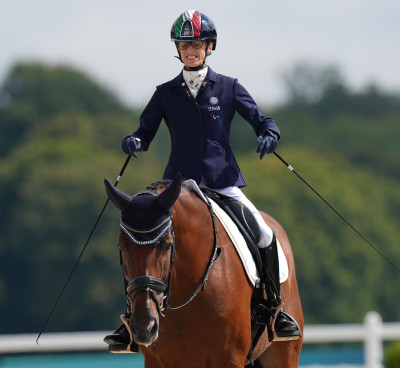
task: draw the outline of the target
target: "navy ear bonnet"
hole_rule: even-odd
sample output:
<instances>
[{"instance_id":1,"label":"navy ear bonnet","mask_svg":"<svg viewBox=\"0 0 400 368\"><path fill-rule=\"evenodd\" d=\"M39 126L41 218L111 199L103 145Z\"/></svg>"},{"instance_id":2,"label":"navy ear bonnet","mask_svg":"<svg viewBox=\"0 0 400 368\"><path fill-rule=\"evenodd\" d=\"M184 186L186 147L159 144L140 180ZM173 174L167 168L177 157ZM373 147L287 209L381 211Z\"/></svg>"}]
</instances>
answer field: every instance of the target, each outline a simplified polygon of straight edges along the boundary
<instances>
[{"instance_id":1,"label":"navy ear bonnet","mask_svg":"<svg viewBox=\"0 0 400 368\"><path fill-rule=\"evenodd\" d=\"M121 231L135 246L144 247L155 246L160 243L169 232L172 226L172 213L171 208L178 197L181 189L181 178L179 174L173 181L161 194L148 191L142 192L134 196L130 196L121 191L114 186L105 178L105 184L108 197L121 212L121 218L120 225Z\"/></svg>"},{"instance_id":2,"label":"navy ear bonnet","mask_svg":"<svg viewBox=\"0 0 400 368\"><path fill-rule=\"evenodd\" d=\"M121 219L125 224L139 231L145 231L156 227L162 223L173 214L170 209L166 209L159 205L156 200L158 196L157 194L144 194L139 194L132 197L131 204L126 209L121 211Z\"/></svg>"}]
</instances>

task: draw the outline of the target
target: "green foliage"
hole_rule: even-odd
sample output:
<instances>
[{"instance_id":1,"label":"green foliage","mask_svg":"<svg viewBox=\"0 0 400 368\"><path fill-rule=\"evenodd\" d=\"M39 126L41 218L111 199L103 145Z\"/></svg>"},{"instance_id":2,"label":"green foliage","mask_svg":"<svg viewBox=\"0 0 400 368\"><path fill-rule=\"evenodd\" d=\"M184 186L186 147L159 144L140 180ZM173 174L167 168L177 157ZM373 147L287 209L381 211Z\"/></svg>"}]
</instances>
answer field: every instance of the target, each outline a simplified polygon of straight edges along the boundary
<instances>
[{"instance_id":1,"label":"green foliage","mask_svg":"<svg viewBox=\"0 0 400 368\"><path fill-rule=\"evenodd\" d=\"M77 258L106 200L103 178L114 181L126 158L120 149L120 140L138 127L138 113L126 109L111 92L103 88L84 74L68 67L49 67L38 64L17 64L9 73L0 89L0 203L3 214L0 231L0 333L38 332ZM267 114L276 119L283 133L278 152L355 226L396 264L400 264L400 251L397 246L400 235L399 146L396 140L400 133L398 96L385 94L374 87L358 93L352 93L334 73L329 78L323 78L324 84L309 92L310 97L297 99ZM232 125L232 144L248 185L244 191L256 205L276 218L288 232L295 256L300 291L307 323L321 323L360 322L367 311L376 310L389 320L400 319L396 290L400 287L398 273L366 244L317 197L272 155L260 161L255 152L257 142L250 126L237 116ZM109 205L83 256L75 273L48 326L48 330L90 330L111 329L118 324L118 315L124 312L123 284L116 241L118 234L118 210ZM170 138L163 123L150 149L131 161L119 185L126 193L134 194L162 176L168 158Z\"/></svg>"},{"instance_id":2,"label":"green foliage","mask_svg":"<svg viewBox=\"0 0 400 368\"><path fill-rule=\"evenodd\" d=\"M395 342L397 343L393 343L386 348L385 351L384 368L398 368L400 365L400 342Z\"/></svg>"},{"instance_id":3,"label":"green foliage","mask_svg":"<svg viewBox=\"0 0 400 368\"><path fill-rule=\"evenodd\" d=\"M254 160L254 154L241 157L240 163L248 184L244 191L249 198L261 209L275 217L285 228L289 236L295 257L299 287L307 323L361 322L364 315L370 310L376 310L391 320L400 318L396 303L391 304L396 296L393 291L400 286L400 281L395 270L387 263L306 186L277 159L269 155L265 161ZM297 146L282 150L281 155L341 213L362 233L381 249L387 256L398 264L400 263L400 252L396 246L400 233L398 226L398 218L392 208L400 208L400 191L394 192L393 188L399 185L395 181L376 178L373 174L358 168L346 162L340 155L329 153L319 153ZM391 279L390 286L384 281Z\"/></svg>"},{"instance_id":4,"label":"green foliage","mask_svg":"<svg viewBox=\"0 0 400 368\"><path fill-rule=\"evenodd\" d=\"M0 201L2 210L6 215L0 224L1 237L0 242L0 288L1 332L38 331L45 319L85 242L106 199L103 181L105 176L114 181L126 157L120 150L121 138L131 133L137 124L133 114L122 107L113 95L103 90L81 73L64 67L51 68L35 65L24 65L13 69L1 91L14 91L13 97L0 111L1 115L10 118L2 120L1 136L8 145L0 162ZM124 302L121 273L116 239L118 234L118 213L113 207L109 206L60 304L49 330L71 330L109 328L123 310ZM148 159L133 163L140 174L138 178L128 172L124 179L126 192L138 191L161 174L161 168L157 165L149 166L149 160L155 161L153 152L149 152ZM15 75L24 75L30 88L18 92L10 86ZM36 114L28 114L20 122L13 118L21 114L21 105ZM105 314L109 316L109 320L102 318Z\"/></svg>"},{"instance_id":5,"label":"green foliage","mask_svg":"<svg viewBox=\"0 0 400 368\"><path fill-rule=\"evenodd\" d=\"M119 111L123 111L122 106L114 95L101 87L84 74L74 69L65 66L47 67L40 64L26 64L22 63L14 66L6 78L0 90L0 119L2 123L0 127L0 156L12 148L34 127L45 123L48 118L57 114L78 111L94 115Z\"/></svg>"}]
</instances>

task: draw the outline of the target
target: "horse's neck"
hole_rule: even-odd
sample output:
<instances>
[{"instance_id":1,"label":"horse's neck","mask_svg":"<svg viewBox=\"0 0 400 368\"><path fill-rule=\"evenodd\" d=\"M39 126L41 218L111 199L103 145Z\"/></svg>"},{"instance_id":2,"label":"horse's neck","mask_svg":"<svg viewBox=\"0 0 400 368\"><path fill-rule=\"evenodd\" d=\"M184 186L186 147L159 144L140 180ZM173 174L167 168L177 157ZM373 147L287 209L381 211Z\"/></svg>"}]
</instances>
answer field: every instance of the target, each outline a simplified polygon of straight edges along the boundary
<instances>
[{"instance_id":1,"label":"horse's neck","mask_svg":"<svg viewBox=\"0 0 400 368\"><path fill-rule=\"evenodd\" d=\"M187 258L187 264L197 264L208 257L212 249L214 238L213 226L210 212L206 204L194 194L186 191L182 191L174 207L173 214L173 219L176 242L176 250L181 254L185 254ZM210 252L204 250L209 248Z\"/></svg>"}]
</instances>

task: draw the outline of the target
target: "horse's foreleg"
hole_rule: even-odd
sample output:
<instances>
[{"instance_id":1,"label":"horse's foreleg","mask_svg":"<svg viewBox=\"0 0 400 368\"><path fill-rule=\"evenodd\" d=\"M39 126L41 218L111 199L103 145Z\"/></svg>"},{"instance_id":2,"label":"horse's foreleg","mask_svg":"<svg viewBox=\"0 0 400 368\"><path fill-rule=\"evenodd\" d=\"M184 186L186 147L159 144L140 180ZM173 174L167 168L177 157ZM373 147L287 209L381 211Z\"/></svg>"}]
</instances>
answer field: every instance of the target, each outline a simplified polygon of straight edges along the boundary
<instances>
[{"instance_id":1,"label":"horse's foreleg","mask_svg":"<svg viewBox=\"0 0 400 368\"><path fill-rule=\"evenodd\" d=\"M270 347L270 348L265 351L258 359L262 367L263 368L299 368L299 359L302 342L301 340L294 340L296 341L291 341L273 342Z\"/></svg>"}]
</instances>

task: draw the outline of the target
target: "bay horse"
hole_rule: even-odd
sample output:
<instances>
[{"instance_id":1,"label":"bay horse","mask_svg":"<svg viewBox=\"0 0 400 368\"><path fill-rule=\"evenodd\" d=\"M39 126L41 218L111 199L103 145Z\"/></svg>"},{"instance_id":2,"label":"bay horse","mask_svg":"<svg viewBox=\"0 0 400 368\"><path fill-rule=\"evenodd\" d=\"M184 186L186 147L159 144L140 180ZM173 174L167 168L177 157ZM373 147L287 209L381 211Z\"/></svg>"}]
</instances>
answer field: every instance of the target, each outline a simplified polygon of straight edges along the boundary
<instances>
[{"instance_id":1,"label":"bay horse","mask_svg":"<svg viewBox=\"0 0 400 368\"><path fill-rule=\"evenodd\" d=\"M106 178L105 182L108 197L121 211L121 232L118 239L124 276L127 284L127 297L131 315L125 322L133 339L139 346L145 360L145 368L186 368L190 367L225 368L239 368L250 367L248 356L251 344L251 302L253 287L249 282L236 251L220 222L212 216L209 207L196 194L181 187L181 179L179 174L166 188L162 185L153 192L145 191L131 197L113 186ZM270 341L266 330L252 351L256 367L269 368L298 368L302 339L282 342ZM295 271L294 259L286 232L271 216L261 213L269 226L275 229L289 266L289 277L281 286L281 294L285 310L296 319L302 331L304 324Z\"/></svg>"}]
</instances>

